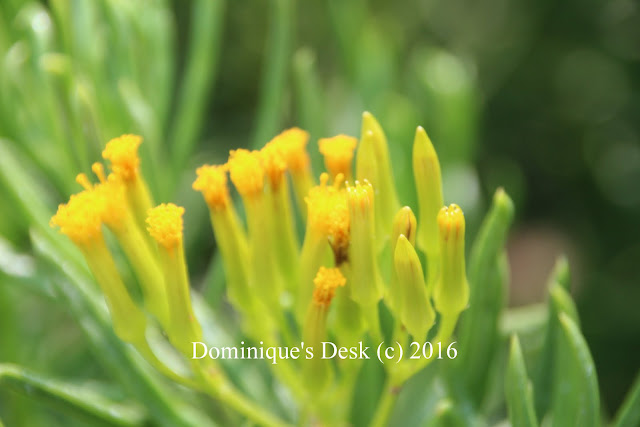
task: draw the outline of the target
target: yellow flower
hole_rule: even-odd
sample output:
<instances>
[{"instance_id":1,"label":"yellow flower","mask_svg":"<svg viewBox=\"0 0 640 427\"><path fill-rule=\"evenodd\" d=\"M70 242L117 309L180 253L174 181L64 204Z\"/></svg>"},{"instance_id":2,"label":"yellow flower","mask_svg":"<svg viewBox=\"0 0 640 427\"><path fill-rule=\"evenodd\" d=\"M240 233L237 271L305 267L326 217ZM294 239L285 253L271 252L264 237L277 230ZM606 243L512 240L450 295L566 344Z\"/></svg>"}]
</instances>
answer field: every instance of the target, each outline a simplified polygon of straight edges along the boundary
<instances>
[{"instance_id":1,"label":"yellow flower","mask_svg":"<svg viewBox=\"0 0 640 427\"><path fill-rule=\"evenodd\" d=\"M308 207L308 220L311 231L326 237L329 241L334 252L337 266L347 259L347 254L349 243L349 232L350 226L349 213L347 205L347 195L345 189L340 187L343 181L343 177L340 173L336 178L333 186L327 186L329 177L325 172L320 179L320 185L314 187L309 191L309 195L305 200Z\"/></svg>"},{"instance_id":2,"label":"yellow flower","mask_svg":"<svg viewBox=\"0 0 640 427\"><path fill-rule=\"evenodd\" d=\"M330 173L335 179L341 173L345 179L350 179L351 175L351 168L355 150L357 143L357 139L352 137L340 134L331 138L323 138L318 141L319 150L324 157L325 161L325 165Z\"/></svg>"},{"instance_id":3,"label":"yellow flower","mask_svg":"<svg viewBox=\"0 0 640 427\"><path fill-rule=\"evenodd\" d=\"M201 341L202 333L200 325L193 312L191 302L189 281L184 254L183 241L183 220L184 208L171 203L161 205L149 210L147 220L149 233L157 243L164 280L165 291L169 302L169 321L165 328L168 336L173 345L183 353L186 357L190 357L191 342Z\"/></svg>"},{"instance_id":4,"label":"yellow flower","mask_svg":"<svg viewBox=\"0 0 640 427\"><path fill-rule=\"evenodd\" d=\"M150 234L156 241L160 245L168 250L172 250L182 243L183 221L184 208L171 203L166 204L162 204L155 208L150 210L147 218L148 230Z\"/></svg>"},{"instance_id":5,"label":"yellow flower","mask_svg":"<svg viewBox=\"0 0 640 427\"><path fill-rule=\"evenodd\" d=\"M260 152L261 163L268 178L271 189L277 191L282 183L287 166L283 151L277 142L272 141L265 145Z\"/></svg>"},{"instance_id":6,"label":"yellow flower","mask_svg":"<svg viewBox=\"0 0 640 427\"><path fill-rule=\"evenodd\" d=\"M71 196L68 203L59 205L57 212L50 220L50 225L59 227L61 232L66 235L75 243L79 245L84 245L102 237L102 212L103 200L100 194L92 189L90 189Z\"/></svg>"},{"instance_id":7,"label":"yellow flower","mask_svg":"<svg viewBox=\"0 0 640 427\"><path fill-rule=\"evenodd\" d=\"M143 140L140 136L128 134L113 139L109 141L102 153L103 158L110 161L113 172L126 181L130 181L137 177L139 169L140 161L138 154L138 149Z\"/></svg>"},{"instance_id":8,"label":"yellow flower","mask_svg":"<svg viewBox=\"0 0 640 427\"><path fill-rule=\"evenodd\" d=\"M313 300L315 304L323 307L328 308L335 295L336 289L339 287L344 287L346 283L346 279L338 268L330 268L320 267L320 268L314 280L314 284L315 288L313 294Z\"/></svg>"},{"instance_id":9,"label":"yellow flower","mask_svg":"<svg viewBox=\"0 0 640 427\"><path fill-rule=\"evenodd\" d=\"M242 197L254 197L263 193L265 171L261 161L260 154L258 151L251 151L244 149L239 149L230 151L230 156L228 162L231 180Z\"/></svg>"},{"instance_id":10,"label":"yellow flower","mask_svg":"<svg viewBox=\"0 0 640 427\"><path fill-rule=\"evenodd\" d=\"M109 161L111 170L116 177L124 184L127 202L131 209L138 226L144 230L145 224L146 212L152 207L152 200L146 183L139 172L140 160L138 153L138 149L143 140L140 136L128 134L120 136L109 141L102 153L103 158Z\"/></svg>"},{"instance_id":11,"label":"yellow flower","mask_svg":"<svg viewBox=\"0 0 640 427\"><path fill-rule=\"evenodd\" d=\"M268 145L275 145L278 149L283 157L287 168L291 176L297 205L304 217L306 214L306 206L304 200L313 184L313 178L310 163L309 155L306 149L309 137L308 132L296 127L284 131L272 139Z\"/></svg>"},{"instance_id":12,"label":"yellow flower","mask_svg":"<svg viewBox=\"0 0 640 427\"><path fill-rule=\"evenodd\" d=\"M296 127L284 131L275 137L269 144L275 144L281 151L288 169L294 174L305 172L309 169L310 161L309 156L306 150L306 146L308 142L309 136L308 132Z\"/></svg>"},{"instance_id":13,"label":"yellow flower","mask_svg":"<svg viewBox=\"0 0 640 427\"><path fill-rule=\"evenodd\" d=\"M223 210L228 206L230 201L229 196L229 192L227 184L227 170L226 166L221 166L203 165L196 170L197 178L192 185L192 188L197 191L201 191L210 209L215 210Z\"/></svg>"}]
</instances>

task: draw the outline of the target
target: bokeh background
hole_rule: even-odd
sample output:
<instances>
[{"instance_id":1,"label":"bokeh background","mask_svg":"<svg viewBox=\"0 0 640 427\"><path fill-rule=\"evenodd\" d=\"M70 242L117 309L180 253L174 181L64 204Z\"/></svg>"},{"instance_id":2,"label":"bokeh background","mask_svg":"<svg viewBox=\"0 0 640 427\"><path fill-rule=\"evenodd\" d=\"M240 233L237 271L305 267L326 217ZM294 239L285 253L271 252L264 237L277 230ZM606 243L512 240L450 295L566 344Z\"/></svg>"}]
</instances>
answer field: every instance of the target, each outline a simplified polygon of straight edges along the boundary
<instances>
[{"instance_id":1,"label":"bokeh background","mask_svg":"<svg viewBox=\"0 0 640 427\"><path fill-rule=\"evenodd\" d=\"M126 132L144 135L144 169L157 201L175 201L186 206L187 253L194 286L202 290L213 306L225 311L219 267L210 261L215 252L204 202L190 187L198 164L224 162L229 148L259 147L284 128L297 125L310 131L315 171L322 169L315 142L318 137L345 133L358 136L362 110L372 111L387 132L402 203L416 206L409 160L415 126L424 125L441 157L446 203L457 201L466 211L472 235L496 187L504 186L516 203L517 216L508 247L512 270L510 304L515 307L544 301L546 280L558 255L567 253L572 269L572 291L597 368L605 413L615 412L640 366L640 6L635 1L434 0L397 2L353 0L306 2L289 0L183 1L41 1L1 0L0 7L0 161L5 174L0 174L0 359L69 378L107 379L65 307L56 303L46 277L37 276L29 232L32 222L19 206L23 193L33 194L53 214L57 205L78 189L72 178L80 171L87 171L107 140ZM32 401L0 389L0 412L15 425L33 425L56 416Z\"/></svg>"}]
</instances>

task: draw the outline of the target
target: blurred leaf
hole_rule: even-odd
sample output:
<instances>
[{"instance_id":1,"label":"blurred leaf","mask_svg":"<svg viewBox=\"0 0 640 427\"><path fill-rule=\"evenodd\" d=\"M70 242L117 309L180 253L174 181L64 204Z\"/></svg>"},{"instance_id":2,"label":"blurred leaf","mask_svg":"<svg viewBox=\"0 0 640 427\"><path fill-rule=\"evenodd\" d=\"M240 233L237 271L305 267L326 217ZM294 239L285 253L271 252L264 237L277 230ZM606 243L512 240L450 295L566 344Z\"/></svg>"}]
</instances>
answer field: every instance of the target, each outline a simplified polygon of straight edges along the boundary
<instances>
[{"instance_id":1,"label":"blurred leaf","mask_svg":"<svg viewBox=\"0 0 640 427\"><path fill-rule=\"evenodd\" d=\"M175 170L180 171L189 157L199 135L211 86L215 77L221 44L224 16L225 0L194 0L191 12L191 32L189 36L189 47L185 71L179 87L178 97L174 123L170 129L168 141L174 163Z\"/></svg>"},{"instance_id":2,"label":"blurred leaf","mask_svg":"<svg viewBox=\"0 0 640 427\"><path fill-rule=\"evenodd\" d=\"M640 375L638 375L634 383L625 400L618 411L618 412L612 425L615 427L632 427L640 425Z\"/></svg>"},{"instance_id":3,"label":"blurred leaf","mask_svg":"<svg viewBox=\"0 0 640 427\"><path fill-rule=\"evenodd\" d=\"M569 277L568 270L568 268L556 268L551 278L551 282L549 290L549 310L544 342L533 377L536 409L536 414L541 419L548 410L551 404L553 381L553 376L548 373L554 372L554 364L556 359L557 345L557 336L559 328L559 315L563 313L568 316L577 324L579 322L576 308L566 288L555 278L558 274L560 279Z\"/></svg>"},{"instance_id":4,"label":"blurred leaf","mask_svg":"<svg viewBox=\"0 0 640 427\"><path fill-rule=\"evenodd\" d=\"M174 426L210 425L208 418L192 407L187 406L177 391L169 388L165 383L160 381L158 376L142 358L131 351L130 346L121 341L114 333L105 304L99 292L85 272L79 271L77 267L66 261L48 238L34 231L32 238L35 248L50 264L52 268L57 267L71 282L65 280L61 277L54 280L59 296L76 319L89 341L97 358L125 387L130 393L141 401L149 410L150 415L159 425Z\"/></svg>"},{"instance_id":5,"label":"blurred leaf","mask_svg":"<svg viewBox=\"0 0 640 427\"><path fill-rule=\"evenodd\" d=\"M142 425L146 417L142 407L137 406L120 404L103 397L97 389L87 386L79 386L44 377L44 376L31 372L19 366L8 364L0 364L0 383L12 390L17 391L37 400L48 404L55 409L62 411L79 418L92 425L116 425L129 426Z\"/></svg>"},{"instance_id":6,"label":"blurred leaf","mask_svg":"<svg viewBox=\"0 0 640 427\"><path fill-rule=\"evenodd\" d=\"M358 377L353 395L353 400L351 410L351 418L354 426L358 427L370 425L382 392L384 384L384 367L378 363L363 363L358 373Z\"/></svg>"},{"instance_id":7,"label":"blurred leaf","mask_svg":"<svg viewBox=\"0 0 640 427\"><path fill-rule=\"evenodd\" d=\"M342 57L343 66L349 78L354 82L357 77L357 63L359 56L357 51L359 47L358 41L366 20L367 15L366 2L362 0L329 0L328 6L333 29L338 42L338 46Z\"/></svg>"},{"instance_id":8,"label":"blurred leaf","mask_svg":"<svg viewBox=\"0 0 640 427\"><path fill-rule=\"evenodd\" d=\"M533 394L532 385L528 378L522 352L517 335L513 335L511 339L509 362L505 386L505 391L509 416L511 422L513 426L524 427L538 426L533 401Z\"/></svg>"},{"instance_id":9,"label":"blurred leaf","mask_svg":"<svg viewBox=\"0 0 640 427\"><path fill-rule=\"evenodd\" d=\"M423 370L407 381L400 392L396 405L391 415L389 425L392 426L415 426L424 425L433 415L440 400L446 398L448 392L439 375L439 367L437 362L428 366Z\"/></svg>"},{"instance_id":10,"label":"blurred leaf","mask_svg":"<svg viewBox=\"0 0 640 427\"><path fill-rule=\"evenodd\" d=\"M540 303L531 305L509 308L502 313L500 321L500 327L502 335L507 337L513 334L532 333L539 331L543 332L546 328L548 319L548 305Z\"/></svg>"},{"instance_id":11,"label":"blurred leaf","mask_svg":"<svg viewBox=\"0 0 640 427\"><path fill-rule=\"evenodd\" d=\"M553 425L562 427L573 426L587 427L600 425L600 404L597 377L595 367L586 342L574 320L562 311L559 315L560 328L557 336L556 363L554 374L553 417Z\"/></svg>"},{"instance_id":12,"label":"blurred leaf","mask_svg":"<svg viewBox=\"0 0 640 427\"><path fill-rule=\"evenodd\" d=\"M316 63L316 59L313 51L307 48L302 48L297 51L293 60L293 65L296 101L298 114L297 115L301 127L309 132L311 141L314 141L323 136L326 128L324 109L324 95L321 83L317 74Z\"/></svg>"},{"instance_id":13,"label":"blurred leaf","mask_svg":"<svg viewBox=\"0 0 640 427\"><path fill-rule=\"evenodd\" d=\"M426 423L426 427L459 427L470 426L471 420L467 419L454 402L448 398L444 398L437 403L435 408L435 412L432 418Z\"/></svg>"},{"instance_id":14,"label":"blurred leaf","mask_svg":"<svg viewBox=\"0 0 640 427\"><path fill-rule=\"evenodd\" d=\"M498 189L494 197L493 204L482 225L471 251L468 276L470 287L470 297L469 308L461 315L461 324L458 335L460 346L460 355L453 366L458 378L462 378L466 385L464 389L478 405L482 402L486 390L490 364L499 345L500 333L499 319L505 304L505 297L508 280L508 264L503 251L507 233L513 218L513 206L510 199L503 190Z\"/></svg>"},{"instance_id":15,"label":"blurred leaf","mask_svg":"<svg viewBox=\"0 0 640 427\"><path fill-rule=\"evenodd\" d=\"M277 134L281 125L280 120L282 115L284 95L286 87L292 47L292 41L294 30L294 0L270 0L271 15L269 25L269 32L263 58L263 71L258 104L255 132L252 143L252 148L256 149L266 143Z\"/></svg>"}]
</instances>

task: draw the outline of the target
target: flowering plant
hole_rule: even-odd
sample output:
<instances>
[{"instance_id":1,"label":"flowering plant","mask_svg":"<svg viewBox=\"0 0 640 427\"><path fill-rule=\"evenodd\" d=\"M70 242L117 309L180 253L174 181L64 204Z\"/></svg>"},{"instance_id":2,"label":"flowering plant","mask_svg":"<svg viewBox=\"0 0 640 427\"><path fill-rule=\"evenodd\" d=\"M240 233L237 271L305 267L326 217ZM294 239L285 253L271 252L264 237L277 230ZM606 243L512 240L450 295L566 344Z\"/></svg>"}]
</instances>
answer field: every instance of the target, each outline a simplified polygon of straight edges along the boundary
<instances>
[{"instance_id":1,"label":"flowering plant","mask_svg":"<svg viewBox=\"0 0 640 427\"><path fill-rule=\"evenodd\" d=\"M435 361L435 377L451 376L466 385L463 395L470 395L488 379L479 363L496 356L488 343L500 341L496 331L506 268L502 247L514 211L509 197L500 188L472 250L470 277L474 292L470 293L465 264L465 218L458 205L444 206L439 161L428 135L418 126L413 147L413 169L418 197L419 221L410 207L399 207L385 133L371 113L364 113L360 140L343 135L318 140L327 170L315 184L306 148L309 135L298 127L284 131L258 151L232 150L227 164L200 166L193 187L204 195L223 262L229 302L241 317L241 347L208 348L200 321L193 309L183 243L183 208L171 203L154 206L140 167L137 151L142 138L128 134L109 141L102 154L111 172L107 175L101 162L91 166L99 182L94 185L82 172L76 179L85 189L60 206L50 223L71 239L81 251L106 300L116 336L130 344L161 373L183 386L205 393L254 423L271 426L293 423L332 425L347 424L363 366L370 360L368 348L377 348L377 358L384 368L385 384L370 423L377 426L387 425L405 383ZM295 404L285 414L275 414L252 400L226 375L222 359L243 359L267 359L272 374ZM512 421L519 425L537 425L536 410L517 337L512 339L506 388L512 391L507 402ZM557 322L554 340L573 347L547 362L591 363L575 322L575 312L563 286L554 285L552 295L557 305L549 323ZM104 226L111 232L130 264L143 295L140 301L124 282L106 240ZM563 408L551 408L555 419L562 416L595 420L597 414ZM444 397L435 418L461 416L450 397ZM228 175L241 198L248 227L243 226L228 187ZM306 226L302 243L296 236L294 200ZM456 338L454 333L462 313L463 321ZM593 375L583 378L593 388ZM564 269L556 280L566 282ZM245 340L260 346L244 346Z\"/></svg>"}]
</instances>

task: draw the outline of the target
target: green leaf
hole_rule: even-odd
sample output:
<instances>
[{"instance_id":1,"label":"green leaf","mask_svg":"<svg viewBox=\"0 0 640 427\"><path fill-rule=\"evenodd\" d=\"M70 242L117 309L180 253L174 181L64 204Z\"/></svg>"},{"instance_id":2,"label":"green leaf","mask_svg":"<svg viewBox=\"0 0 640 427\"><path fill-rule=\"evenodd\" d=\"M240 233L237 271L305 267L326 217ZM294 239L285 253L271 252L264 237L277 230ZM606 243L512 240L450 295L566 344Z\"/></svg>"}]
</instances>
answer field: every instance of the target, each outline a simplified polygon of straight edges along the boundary
<instances>
[{"instance_id":1,"label":"green leaf","mask_svg":"<svg viewBox=\"0 0 640 427\"><path fill-rule=\"evenodd\" d=\"M615 417L613 424L614 427L632 427L640 425L640 375L638 375L630 391Z\"/></svg>"},{"instance_id":2,"label":"green leaf","mask_svg":"<svg viewBox=\"0 0 640 427\"><path fill-rule=\"evenodd\" d=\"M426 425L428 427L461 427L468 426L471 421L461 412L459 407L454 402L448 398L444 398L436 404L433 417Z\"/></svg>"},{"instance_id":3,"label":"green leaf","mask_svg":"<svg viewBox=\"0 0 640 427\"><path fill-rule=\"evenodd\" d=\"M102 396L97 389L87 386L79 386L44 377L44 376L31 372L19 366L8 364L0 364L0 384L12 390L23 393L28 396L48 404L57 410L63 411L92 425L114 425L129 426L142 425L147 417L142 407L131 405L126 405L112 401Z\"/></svg>"},{"instance_id":4,"label":"green leaf","mask_svg":"<svg viewBox=\"0 0 640 427\"><path fill-rule=\"evenodd\" d=\"M120 340L113 331L106 308L101 296L89 277L66 259L47 238L33 231L32 238L35 249L53 267L57 267L69 280L62 277L53 278L59 296L70 312L78 321L92 347L97 359L129 392L143 403L156 423L165 426L177 426L210 425L211 423L206 416L184 402L184 396L167 386L142 358L133 352L129 346Z\"/></svg>"},{"instance_id":5,"label":"green leaf","mask_svg":"<svg viewBox=\"0 0 640 427\"><path fill-rule=\"evenodd\" d=\"M552 281L554 281L561 286L568 292L570 292L571 278L569 265L567 257L565 255L561 255L556 261L553 271L551 275Z\"/></svg>"},{"instance_id":6,"label":"green leaf","mask_svg":"<svg viewBox=\"0 0 640 427\"><path fill-rule=\"evenodd\" d=\"M558 331L560 327L559 322L559 315L563 313L568 316L578 325L579 320L576 307L569 294L567 288L569 273L567 264L561 268L556 267L550 281L549 294L550 296L548 317L543 346L538 361L533 378L535 395L536 413L540 419L548 410L551 404L552 387L553 387L552 376L548 374L554 371L554 367L556 351L557 337ZM558 262L555 266L561 266L562 262Z\"/></svg>"},{"instance_id":7,"label":"green leaf","mask_svg":"<svg viewBox=\"0 0 640 427\"><path fill-rule=\"evenodd\" d=\"M472 249L470 258L468 276L470 287L470 297L469 308L462 314L458 338L460 345L460 355L453 366L458 378L463 380L466 385L463 389L479 405L484 398L489 377L489 368L499 344L500 336L500 317L505 305L508 276L508 263L503 251L507 233L512 221L514 212L513 204L506 193L502 189L498 189L493 200L493 204L482 225Z\"/></svg>"},{"instance_id":8,"label":"green leaf","mask_svg":"<svg viewBox=\"0 0 640 427\"><path fill-rule=\"evenodd\" d=\"M270 13L271 13L268 38L264 52L264 72L262 76L257 114L257 122L252 143L252 148L258 148L267 142L276 135L279 129L290 61L292 41L292 36L294 32L294 0L270 0Z\"/></svg>"},{"instance_id":9,"label":"green leaf","mask_svg":"<svg viewBox=\"0 0 640 427\"><path fill-rule=\"evenodd\" d=\"M595 367L586 342L574 320L568 314L561 312L559 316L560 326L557 337L557 347L555 357L553 400L553 425L565 427L570 426L588 427L600 425L600 404L597 377Z\"/></svg>"},{"instance_id":10,"label":"green leaf","mask_svg":"<svg viewBox=\"0 0 640 427\"><path fill-rule=\"evenodd\" d=\"M193 2L191 31L189 37L189 48L184 75L180 84L175 119L168 138L176 171L181 171L184 164L190 155L197 139L204 115L204 111L210 88L214 79L220 52L224 17L225 0L198 0Z\"/></svg>"},{"instance_id":11,"label":"green leaf","mask_svg":"<svg viewBox=\"0 0 640 427\"><path fill-rule=\"evenodd\" d=\"M294 56L293 63L293 67L298 120L300 121L300 126L309 132L311 140L314 141L323 136L325 131L324 98L324 94L317 70L316 58L312 50L307 48L303 48L298 50Z\"/></svg>"},{"instance_id":12,"label":"green leaf","mask_svg":"<svg viewBox=\"0 0 640 427\"><path fill-rule=\"evenodd\" d=\"M509 361L505 386L505 391L509 416L512 425L522 427L539 426L536 416L533 401L533 394L532 385L527 375L524 359L517 336L513 335L511 339Z\"/></svg>"}]
</instances>

